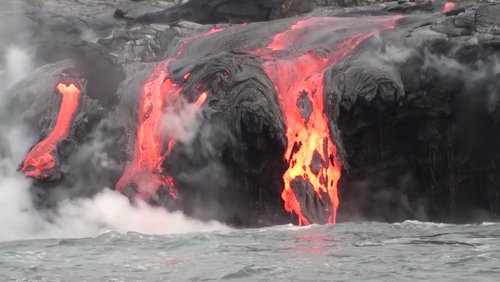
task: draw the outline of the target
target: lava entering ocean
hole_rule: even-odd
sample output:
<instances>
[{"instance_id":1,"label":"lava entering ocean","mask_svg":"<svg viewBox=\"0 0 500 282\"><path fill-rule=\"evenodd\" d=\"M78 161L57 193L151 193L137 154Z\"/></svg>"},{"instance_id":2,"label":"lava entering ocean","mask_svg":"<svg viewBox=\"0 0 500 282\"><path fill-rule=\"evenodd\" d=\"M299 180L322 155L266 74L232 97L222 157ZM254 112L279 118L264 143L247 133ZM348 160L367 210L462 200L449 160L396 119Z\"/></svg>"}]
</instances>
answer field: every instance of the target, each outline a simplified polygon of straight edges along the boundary
<instances>
[{"instance_id":1,"label":"lava entering ocean","mask_svg":"<svg viewBox=\"0 0 500 282\"><path fill-rule=\"evenodd\" d=\"M339 201L337 187L341 174L341 165L336 146L333 141L328 112L332 106L324 93L325 73L349 55L358 45L378 31L394 28L399 16L386 17L369 17L361 19L320 17L295 20L269 38L266 46L244 51L240 54L251 55L259 58L260 66L274 87L277 100L285 121L287 145L284 158L288 165L282 177L284 185L281 195L286 211L296 216L300 225L315 223L335 223ZM160 197L167 194L172 200L179 197L172 175L165 169L164 165L175 143L181 136L177 133L170 133L165 136L160 133L161 123L167 109L180 110L186 95L191 97L196 112L189 112L186 119L192 119L208 98L208 93L202 90L205 80L196 80L197 87L187 87L191 82L191 72L184 72L181 79L172 79L170 67L180 59L185 57L184 50L190 47L200 38L209 38L216 33L223 38L226 34L230 40L240 26L234 26L228 34L224 33L225 29L215 28L185 41L174 56L159 63L144 83L139 102L139 117L132 158L116 185L116 190L131 198L160 203L165 201ZM77 109L80 90L74 85L59 84L57 88L63 97L56 125L52 133L44 140L34 147L26 157L22 170L26 175L41 179L48 177L47 171L54 167L57 160L54 156L57 143L68 134L72 117ZM194 89L199 93L186 93L187 89ZM247 29L256 28L256 33L261 26L256 25Z\"/></svg>"},{"instance_id":2,"label":"lava entering ocean","mask_svg":"<svg viewBox=\"0 0 500 282\"><path fill-rule=\"evenodd\" d=\"M52 169L57 166L57 159L55 156L58 143L68 136L72 120L78 109L81 93L80 89L74 84L69 84L59 83L56 88L59 93L62 97L60 107L55 125L50 134L44 139L32 148L28 154L25 157L21 170L26 176L32 177L38 180L49 180L52 175Z\"/></svg>"},{"instance_id":3,"label":"lava entering ocean","mask_svg":"<svg viewBox=\"0 0 500 282\"><path fill-rule=\"evenodd\" d=\"M163 170L162 166L163 162L175 143L175 135L167 143L167 147L165 150L165 141L159 132L160 122L164 113L164 109L169 105L179 106L180 95L184 89L181 85L172 81L168 76L168 66L169 62L168 60L161 63L154 69L153 74L149 77L144 86L140 102L139 123L137 134L133 159L131 163L127 168L118 182L116 186L117 191L122 192L131 197L146 200L156 197L158 192L162 187L168 189L170 196L175 199L176 197L176 192L172 178ZM201 93L194 104L199 108L203 105L207 97L207 93ZM133 191L126 191L126 189L133 189ZM133 184L137 185L134 187L130 186ZM184 76L187 78L188 74Z\"/></svg>"},{"instance_id":4,"label":"lava entering ocean","mask_svg":"<svg viewBox=\"0 0 500 282\"><path fill-rule=\"evenodd\" d=\"M347 56L362 42L376 31L393 28L399 16L361 19L315 18L299 20L288 29L275 35L270 43L264 48L247 52L263 59L262 67L274 85L286 124L286 134L288 142L285 158L289 166L283 176L284 186L282 194L286 211L297 214L299 224L322 223L335 223L339 201L337 193L337 186L341 173L341 167L331 135L323 90L325 72ZM140 115L133 159L116 186L117 190L131 197L149 200L155 197L161 187L167 188L171 197L175 199L177 194L172 177L161 167L175 142L175 136L166 142L158 133L159 123L164 110L168 105L174 105L185 89L181 82L174 82L169 76L169 65L173 59L168 59L158 65L145 83L140 102ZM321 204L313 208L323 208L319 213L328 215L310 219L301 211L305 202L298 200L298 192L308 204L307 190L313 190ZM195 41L191 39L186 41L179 50L176 58L183 56L183 50ZM202 92L195 104L199 109L208 95ZM200 36L208 36L222 30L216 29L205 33ZM334 31L341 35L334 40L329 39ZM183 75L185 82L190 78L190 72Z\"/></svg>"},{"instance_id":5,"label":"lava entering ocean","mask_svg":"<svg viewBox=\"0 0 500 282\"><path fill-rule=\"evenodd\" d=\"M285 187L282 194L286 211L293 212L298 216L299 224L321 223L313 220L304 215L297 193L303 193L307 189L313 189L319 200L323 202L324 212L328 216L324 223L335 223L337 211L339 204L337 185L341 175L341 165L336 153L336 147L332 140L325 104L325 96L323 89L325 72L347 56L362 42L373 34L372 30L380 30L393 28L398 17L370 18L355 21L365 21L374 25L370 27L362 26L358 28L349 20L337 18L312 18L298 21L287 30L276 35L266 48L252 53L259 55L264 58L263 68L274 84L286 122L286 134L288 141L285 157L289 166L283 177ZM324 35L330 36L332 32L349 28L344 37L346 39L335 45L321 37Z\"/></svg>"},{"instance_id":6,"label":"lava entering ocean","mask_svg":"<svg viewBox=\"0 0 500 282\"><path fill-rule=\"evenodd\" d=\"M500 112L498 60L500 5L481 1L379 1L359 7L352 1L343 7L322 1L302 0L313 5L281 5L283 1L271 1L263 7L256 1L230 1L186 1L179 5L160 7L151 1L117 1L88 10L84 1L72 1L83 13L65 13L71 5L64 1L47 0L54 4L38 7L34 0L18 9L8 4L5 22L23 21L22 25L3 28L6 37L18 38L26 29L33 32L5 48L0 73L2 88L0 150L0 163L24 176L35 206L50 210L69 197L88 197L109 186L132 198L139 198L201 220L218 220L241 228L291 223L300 225L355 220L400 221L408 219L465 222L480 220L497 220L500 213L500 197L491 197L499 191L497 165L500 160L500 147L494 136L500 136ZM37 141L23 147L24 130L9 131L13 126L30 129ZM396 26L396 13L406 15Z\"/></svg>"},{"instance_id":7,"label":"lava entering ocean","mask_svg":"<svg viewBox=\"0 0 500 282\"><path fill-rule=\"evenodd\" d=\"M166 108L170 106L179 109L182 104L180 100L184 89L182 85L173 81L169 76L169 64L172 59L167 59L157 65L145 83L140 100L139 120L133 158L116 185L116 190L125 194L130 198L148 201L152 199L159 201L158 192L166 188L173 199L178 198L172 177L162 167L164 161L169 154L178 136L170 136L170 140L165 144L165 139L160 133L160 122ZM203 105L207 97L207 93L202 92L194 103L198 109ZM194 41L198 37L194 37L185 41L178 50L177 57L181 56L185 47ZM198 36L204 36L219 32L224 29L214 27ZM191 73L186 73L183 77L186 81ZM194 118L195 113L191 113L188 118Z\"/></svg>"}]
</instances>

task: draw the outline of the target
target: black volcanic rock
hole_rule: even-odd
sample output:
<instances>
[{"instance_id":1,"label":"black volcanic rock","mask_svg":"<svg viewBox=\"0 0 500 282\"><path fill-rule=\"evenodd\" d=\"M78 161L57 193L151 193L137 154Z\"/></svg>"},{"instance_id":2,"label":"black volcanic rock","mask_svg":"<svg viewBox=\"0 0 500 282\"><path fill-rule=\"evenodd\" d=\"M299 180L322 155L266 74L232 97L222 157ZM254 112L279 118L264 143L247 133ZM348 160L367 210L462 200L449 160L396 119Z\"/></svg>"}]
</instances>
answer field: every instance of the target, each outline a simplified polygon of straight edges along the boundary
<instances>
[{"instance_id":1,"label":"black volcanic rock","mask_svg":"<svg viewBox=\"0 0 500 282\"><path fill-rule=\"evenodd\" d=\"M458 37L451 24L460 15L409 31L404 40L370 48L360 52L356 59L347 62L332 74L334 87L332 91L337 98L332 102L340 108L336 123L346 154L346 160L349 166L342 180L343 207L346 218L363 218L394 221L412 218L423 220L456 221L493 220L499 213L497 170L495 164L500 156L497 138L499 126L496 110L500 93L498 61L500 49L483 42L475 42L463 37ZM449 37L433 36L420 43L420 33L428 28L445 33ZM460 35L473 34L472 26L464 26ZM375 70L365 68L374 64ZM370 90L367 94L357 89ZM450 28L435 28L439 26L447 26Z\"/></svg>"},{"instance_id":2,"label":"black volcanic rock","mask_svg":"<svg viewBox=\"0 0 500 282\"><path fill-rule=\"evenodd\" d=\"M363 1L191 1L184 5L149 1L119 1L101 6L96 0L83 0L70 4L60 1L24 1L21 9L8 12L10 20L22 22L11 30L0 29L2 36L12 38L12 42L32 46L39 69L8 91L9 115L23 118L42 139L53 127L60 101L53 88L67 73L76 73L84 94L70 134L58 147L59 178L53 183L36 183L34 189L40 194L40 205L50 206L67 197L87 197L105 187L113 187L131 156L138 118L138 103L144 81L159 61L176 56L169 68L171 79L186 85L185 98L192 102L200 82L210 94L198 132L189 145L177 143L163 166L171 173L179 190L180 204L174 207L200 219L216 219L237 225L255 226L290 222L290 216L284 211L281 193L283 186L282 174L288 166L283 158L286 147L285 124L274 87L261 66L262 58L244 52L264 47L276 34L296 22L297 18L269 20L307 13L304 17L386 15L397 13L411 13L395 29L372 36L340 63L328 70L324 80L326 112L330 120L330 130L343 164L340 186L340 220L365 219L391 221L410 219L450 221L458 222L497 219L500 211L500 172L496 165L500 157L499 133L500 55L499 23L500 11L498 4L465 5L456 13L441 15L438 4L429 2L383 2L369 6ZM295 189L313 222L327 222L320 202L311 189ZM183 47L182 57L177 55L184 41L208 31L213 27L204 23L255 22L239 26L221 24L217 26L226 30ZM300 100L306 117L309 103ZM308 187L300 183L293 187Z\"/></svg>"}]
</instances>

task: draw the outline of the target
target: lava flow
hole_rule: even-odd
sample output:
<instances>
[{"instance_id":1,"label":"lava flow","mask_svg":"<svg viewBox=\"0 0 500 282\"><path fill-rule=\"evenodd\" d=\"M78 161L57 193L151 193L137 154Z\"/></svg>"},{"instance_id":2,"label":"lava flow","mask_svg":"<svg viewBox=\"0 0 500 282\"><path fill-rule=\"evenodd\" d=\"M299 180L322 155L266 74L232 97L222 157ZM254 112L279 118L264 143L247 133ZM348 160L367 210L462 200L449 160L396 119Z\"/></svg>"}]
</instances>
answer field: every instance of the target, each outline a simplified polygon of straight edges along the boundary
<instances>
[{"instance_id":1,"label":"lava flow","mask_svg":"<svg viewBox=\"0 0 500 282\"><path fill-rule=\"evenodd\" d=\"M71 126L71 122L78 108L81 92L79 88L73 84L67 85L63 83L59 83L56 88L62 97L62 100L55 125L53 129L49 135L30 150L30 151L25 157L21 170L26 176L33 177L38 180L44 180L50 178L52 169L57 166L57 160L55 156L58 143L62 140L67 137Z\"/></svg>"},{"instance_id":2,"label":"lava flow","mask_svg":"<svg viewBox=\"0 0 500 282\"><path fill-rule=\"evenodd\" d=\"M337 191L337 184L341 175L341 166L336 154L336 147L330 135L328 118L325 112L323 86L325 72L347 56L362 42L373 34L374 30L393 28L398 17L383 17L379 18L353 19L327 18L313 18L300 20L287 30L274 36L273 40L266 48L251 52L264 58L263 68L275 86L286 123L286 134L288 141L285 157L289 165L283 177L285 187L282 193L286 211L297 214L300 225L313 223L311 219L306 216L294 190L312 188L324 205L323 210L328 216L327 223L335 223L339 201ZM339 40L332 39L340 34Z\"/></svg>"},{"instance_id":3,"label":"lava flow","mask_svg":"<svg viewBox=\"0 0 500 282\"><path fill-rule=\"evenodd\" d=\"M168 69L171 59L167 59L157 65L145 83L140 100L139 118L139 122L132 161L125 170L115 187L117 191L121 192L130 197L147 201L153 198L157 197L157 193L162 187L168 190L171 197L177 199L177 195L173 180L171 176L164 172L162 165L165 159L169 154L176 141L176 136L170 136L170 140L166 141L164 137L159 133L161 121L164 111L168 106L179 107L178 99L184 89L183 86L171 80L168 73ZM186 47L194 41L197 37L185 40L179 49L176 57L180 57ZM207 93L201 93L195 103L196 107L200 109L207 97ZM201 37L222 31L224 29L214 27L199 35ZM185 80L189 79L190 72L184 75ZM196 113L191 113L191 118Z\"/></svg>"},{"instance_id":4,"label":"lava flow","mask_svg":"<svg viewBox=\"0 0 500 282\"><path fill-rule=\"evenodd\" d=\"M155 196L158 191L161 187L168 189L172 198L176 199L176 192L174 187L172 178L163 171L162 164L175 142L175 136L170 139L167 143L167 147L165 150L165 141L159 132L160 123L162 118L164 109L169 105L176 105L179 97L183 91L183 87L179 84L172 81L168 75L168 68L169 60L159 63L146 81L143 90L140 101L139 122L133 157L131 164L129 165L116 185L116 190L127 194L126 188L130 187L135 193L129 196L144 200L148 200ZM195 104L197 108L201 107L207 97L206 93L201 93ZM135 184L135 188L129 185Z\"/></svg>"}]
</instances>

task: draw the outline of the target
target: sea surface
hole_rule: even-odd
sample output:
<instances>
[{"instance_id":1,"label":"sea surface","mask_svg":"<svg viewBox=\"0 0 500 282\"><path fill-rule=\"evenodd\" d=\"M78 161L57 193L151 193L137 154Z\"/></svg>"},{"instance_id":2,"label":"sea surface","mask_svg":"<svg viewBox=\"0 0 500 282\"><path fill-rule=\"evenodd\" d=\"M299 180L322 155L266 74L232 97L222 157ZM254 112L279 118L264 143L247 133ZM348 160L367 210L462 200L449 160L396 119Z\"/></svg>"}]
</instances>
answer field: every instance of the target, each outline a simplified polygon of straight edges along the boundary
<instances>
[{"instance_id":1,"label":"sea surface","mask_svg":"<svg viewBox=\"0 0 500 282\"><path fill-rule=\"evenodd\" d=\"M256 229L232 230L177 235L157 236L134 233L121 234L113 232L107 232L97 237L76 239L46 239L0 242L0 281L414 281L418 280L449 281L500 281L500 223L486 223L474 225L453 225L407 221L402 223L391 224L370 222L348 223L326 226L295 227L290 225Z\"/></svg>"}]
</instances>

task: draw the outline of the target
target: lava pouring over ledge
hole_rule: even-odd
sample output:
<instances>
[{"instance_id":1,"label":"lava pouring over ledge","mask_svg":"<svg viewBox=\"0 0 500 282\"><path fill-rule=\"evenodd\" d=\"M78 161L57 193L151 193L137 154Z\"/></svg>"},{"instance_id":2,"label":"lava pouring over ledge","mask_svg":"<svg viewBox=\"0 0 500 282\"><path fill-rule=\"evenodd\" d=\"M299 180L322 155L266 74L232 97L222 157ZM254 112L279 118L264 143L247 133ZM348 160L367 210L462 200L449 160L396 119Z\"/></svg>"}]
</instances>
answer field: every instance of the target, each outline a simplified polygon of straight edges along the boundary
<instances>
[{"instance_id":1,"label":"lava pouring over ledge","mask_svg":"<svg viewBox=\"0 0 500 282\"><path fill-rule=\"evenodd\" d=\"M283 176L284 184L282 195L285 210L297 215L299 224L304 225L312 223L335 223L339 201L337 191L337 185L341 175L341 166L330 131L324 89L324 76L326 71L348 56L358 45L378 31L394 28L400 16L391 17L345 18L331 18L323 17L298 20L287 29L275 35L269 44L264 48L247 52L263 59L262 68L274 85L280 106L285 118L287 145L285 156L289 166ZM126 169L116 186L117 190L132 198L138 198L144 200L156 199L160 188L167 189L172 198L176 199L177 192L172 177L164 171L163 164L176 141L177 136L164 137L159 134L160 121L165 109L176 105L185 88L181 82L174 82L169 76L169 64L180 57L186 47L193 43L195 39L187 39L174 58L161 62L146 81L141 95L139 123L132 162ZM197 109L201 107L208 95L204 92L200 94L195 104ZM199 36L206 36L224 29L213 29ZM191 74L186 72L183 77L187 81ZM311 190L316 196L310 195Z\"/></svg>"},{"instance_id":2,"label":"lava pouring over ledge","mask_svg":"<svg viewBox=\"0 0 500 282\"><path fill-rule=\"evenodd\" d=\"M172 198L176 199L176 192L172 178L163 170L162 166L163 162L175 143L175 136L171 137L167 143L167 147L165 150L165 138L159 133L159 129L164 110L168 106L177 105L181 94L184 88L179 84L172 81L168 75L168 67L170 60L166 60L158 64L146 81L143 90L140 101L139 120L133 158L131 163L127 168L116 185L116 190L134 198L146 200L156 197L158 190L162 188L167 188ZM198 108L202 106L207 97L207 93L201 93L194 105ZM133 189L131 196L127 189ZM190 115L194 117L195 112Z\"/></svg>"},{"instance_id":3,"label":"lava pouring over ledge","mask_svg":"<svg viewBox=\"0 0 500 282\"><path fill-rule=\"evenodd\" d=\"M74 84L67 85L63 83L59 83L56 88L60 95L63 96L55 125L50 134L44 139L32 148L28 154L25 157L21 170L26 176L32 177L38 180L45 180L50 178L52 169L57 166L57 160L55 156L58 143L68 136L72 120L78 108L81 94L80 89Z\"/></svg>"},{"instance_id":4,"label":"lava pouring over ledge","mask_svg":"<svg viewBox=\"0 0 500 282\"><path fill-rule=\"evenodd\" d=\"M325 72L347 56L362 42L373 34L373 32L396 27L395 23L400 16L362 19L314 18L299 20L287 30L276 35L266 48L251 53L262 56L264 60L262 67L273 83L278 94L278 99L285 118L288 143L285 156L289 166L283 176L285 186L282 195L286 211L297 214L300 226L312 223L335 223L339 201L337 191L337 185L341 175L341 165L336 153L336 147L332 140L324 102L325 98L323 90ZM308 218L303 211L303 207L297 196L297 191L305 194L311 187L323 205L321 214L326 214L328 218ZM337 36L333 32L341 34L340 42L331 42L329 37ZM302 198L309 198L306 193Z\"/></svg>"},{"instance_id":5,"label":"lava pouring over ledge","mask_svg":"<svg viewBox=\"0 0 500 282\"><path fill-rule=\"evenodd\" d=\"M161 120L167 107L179 108L179 98L184 90L183 86L173 81L169 76L169 64L173 59L168 59L159 63L145 82L139 103L139 122L132 161L125 170L116 185L115 189L132 199L139 199L147 201L153 199L159 201L158 192L162 189L167 189L173 199L177 199L177 194L172 177L162 167L164 160L169 154L176 141L176 136L170 136L168 142L160 133ZM214 27L196 36L184 41L178 51L176 58L181 57L185 47L192 43L196 38L206 36L224 30L220 28ZM206 92L200 94L194 104L199 109L208 97ZM184 80L189 79L190 73L185 73ZM194 119L195 111L188 116Z\"/></svg>"}]
</instances>

